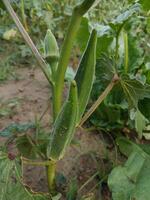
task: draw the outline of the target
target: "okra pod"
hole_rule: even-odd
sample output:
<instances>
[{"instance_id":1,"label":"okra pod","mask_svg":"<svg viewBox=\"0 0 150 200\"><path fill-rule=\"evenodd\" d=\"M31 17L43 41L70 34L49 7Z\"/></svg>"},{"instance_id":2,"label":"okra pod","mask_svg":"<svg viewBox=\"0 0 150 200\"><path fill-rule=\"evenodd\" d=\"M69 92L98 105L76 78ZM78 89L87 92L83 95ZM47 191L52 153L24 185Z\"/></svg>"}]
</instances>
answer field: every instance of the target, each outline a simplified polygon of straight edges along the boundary
<instances>
[{"instance_id":1,"label":"okra pod","mask_svg":"<svg viewBox=\"0 0 150 200\"><path fill-rule=\"evenodd\" d=\"M61 111L60 112L57 117L54 124L54 128L52 132L51 139L47 149L47 154L48 158L54 161L60 160L63 156L65 152L66 149L72 140L76 125L76 121L78 112L78 106L77 89L76 82L74 81L72 81L70 88L69 96L65 103L64 104Z\"/></svg>"},{"instance_id":2,"label":"okra pod","mask_svg":"<svg viewBox=\"0 0 150 200\"><path fill-rule=\"evenodd\" d=\"M44 56L46 60L50 65L52 72L53 74L56 71L59 57L59 48L55 37L51 31L52 30L48 29L44 40Z\"/></svg>"},{"instance_id":3,"label":"okra pod","mask_svg":"<svg viewBox=\"0 0 150 200\"><path fill-rule=\"evenodd\" d=\"M79 110L78 114L77 123L79 122L84 112L88 102L90 95L94 79L95 72L96 58L96 50L97 38L97 34L96 30L93 30L90 37L85 51L81 59L78 70L76 74L75 79L77 83L78 92Z\"/></svg>"}]
</instances>

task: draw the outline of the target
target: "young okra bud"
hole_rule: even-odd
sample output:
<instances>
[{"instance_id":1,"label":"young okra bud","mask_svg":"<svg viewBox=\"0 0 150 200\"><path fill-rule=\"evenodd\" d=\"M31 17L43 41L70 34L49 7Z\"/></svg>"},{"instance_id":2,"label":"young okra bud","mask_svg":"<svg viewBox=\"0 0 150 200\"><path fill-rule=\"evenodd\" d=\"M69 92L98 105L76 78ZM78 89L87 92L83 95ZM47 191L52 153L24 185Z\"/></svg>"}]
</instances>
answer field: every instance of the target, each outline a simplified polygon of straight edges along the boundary
<instances>
[{"instance_id":1,"label":"young okra bud","mask_svg":"<svg viewBox=\"0 0 150 200\"><path fill-rule=\"evenodd\" d=\"M54 62L58 61L59 55L59 50L57 42L55 37L51 31L52 30L48 29L44 40L44 56L50 65Z\"/></svg>"},{"instance_id":2,"label":"young okra bud","mask_svg":"<svg viewBox=\"0 0 150 200\"><path fill-rule=\"evenodd\" d=\"M78 70L76 74L75 79L77 83L78 92L79 110L78 114L77 123L79 122L84 112L88 102L90 95L94 79L95 72L96 58L96 50L97 38L97 34L96 30L93 30L92 32L89 40L85 51L81 59Z\"/></svg>"},{"instance_id":3,"label":"young okra bud","mask_svg":"<svg viewBox=\"0 0 150 200\"><path fill-rule=\"evenodd\" d=\"M70 88L69 96L65 103L64 104L61 111L60 112L57 117L54 124L54 129L53 129L50 142L47 148L47 157L54 161L60 160L63 156L67 148L71 141L72 140L76 125L76 121L78 112L78 106L77 89L76 82L74 81L72 81Z\"/></svg>"}]
</instances>

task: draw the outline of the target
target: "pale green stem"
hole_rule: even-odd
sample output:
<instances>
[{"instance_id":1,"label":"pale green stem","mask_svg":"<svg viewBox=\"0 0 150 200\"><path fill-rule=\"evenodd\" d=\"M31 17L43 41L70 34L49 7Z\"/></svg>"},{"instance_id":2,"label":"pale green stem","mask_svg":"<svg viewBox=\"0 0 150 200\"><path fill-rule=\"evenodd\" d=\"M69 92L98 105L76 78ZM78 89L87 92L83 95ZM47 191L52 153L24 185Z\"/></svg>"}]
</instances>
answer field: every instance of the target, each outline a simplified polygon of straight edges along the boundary
<instances>
[{"instance_id":1,"label":"pale green stem","mask_svg":"<svg viewBox=\"0 0 150 200\"><path fill-rule=\"evenodd\" d=\"M124 40L124 68L125 66L124 70L125 68L125 73L128 73L129 57L128 50L128 35L125 31L123 34Z\"/></svg>"},{"instance_id":2,"label":"pale green stem","mask_svg":"<svg viewBox=\"0 0 150 200\"><path fill-rule=\"evenodd\" d=\"M119 35L117 35L116 38L116 45L115 58L115 67L117 68L118 57L119 55L118 56L119 46Z\"/></svg>"},{"instance_id":3,"label":"pale green stem","mask_svg":"<svg viewBox=\"0 0 150 200\"><path fill-rule=\"evenodd\" d=\"M57 70L56 75L55 87L53 91L54 99L53 103L54 103L54 119L55 119L60 110L62 101L62 93L64 85L64 81L65 73L69 62L70 54L71 56L71 51L74 41L74 39L79 28L81 20L81 17L74 9L73 13L68 30L62 47L60 57L58 66Z\"/></svg>"},{"instance_id":4,"label":"pale green stem","mask_svg":"<svg viewBox=\"0 0 150 200\"><path fill-rule=\"evenodd\" d=\"M83 117L80 122L79 127L81 127L85 122L93 113L97 108L103 101L108 95L111 91L115 85L119 80L119 78L117 74L115 74L112 80L104 91L99 97L96 101L87 112Z\"/></svg>"},{"instance_id":5,"label":"pale green stem","mask_svg":"<svg viewBox=\"0 0 150 200\"><path fill-rule=\"evenodd\" d=\"M21 0L21 10L23 23L26 30L27 32L28 30L28 28L26 18L24 4L24 0Z\"/></svg>"},{"instance_id":6,"label":"pale green stem","mask_svg":"<svg viewBox=\"0 0 150 200\"><path fill-rule=\"evenodd\" d=\"M49 161L49 165L47 167L47 178L49 190L51 194L54 194L55 192L55 182L56 168L56 162L52 161Z\"/></svg>"},{"instance_id":7,"label":"pale green stem","mask_svg":"<svg viewBox=\"0 0 150 200\"><path fill-rule=\"evenodd\" d=\"M37 166L48 166L49 165L49 161L33 161L22 157L21 159L23 163L23 164Z\"/></svg>"}]
</instances>

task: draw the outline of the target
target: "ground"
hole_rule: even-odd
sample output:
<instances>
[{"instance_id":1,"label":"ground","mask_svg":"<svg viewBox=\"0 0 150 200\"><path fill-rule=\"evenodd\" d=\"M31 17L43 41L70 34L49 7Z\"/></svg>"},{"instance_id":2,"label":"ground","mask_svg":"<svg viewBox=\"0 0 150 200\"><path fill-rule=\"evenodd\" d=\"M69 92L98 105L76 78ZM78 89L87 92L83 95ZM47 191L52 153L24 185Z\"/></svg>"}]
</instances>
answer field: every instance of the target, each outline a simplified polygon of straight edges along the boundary
<instances>
[{"instance_id":1,"label":"ground","mask_svg":"<svg viewBox=\"0 0 150 200\"><path fill-rule=\"evenodd\" d=\"M9 80L4 82L0 84L0 130L3 130L5 127L14 122L19 123L23 123L34 122L36 117L40 117L43 116L41 122L43 127L47 130L51 131L50 125L48 125L52 122L51 115L51 110L50 106L48 106L51 100L51 91L47 81L41 71L37 68L21 67L15 71L18 80ZM106 156L107 152L105 144L101 135L95 132L90 132L82 128L78 128L75 135L74 142L68 149L66 153L64 158L58 164L57 168L57 172L65 177L64 182L65 187L61 185L59 188L64 194L64 188L67 188L71 180L77 179L78 183L79 193L80 195L87 194L91 195L93 193L100 180L97 176L97 173L99 170L104 171L104 165L103 161ZM24 166L24 183L31 186L34 192L35 191L47 192L47 187L45 175L45 171L42 167L28 166ZM105 200L110 198L107 198L108 192L107 192ZM5 140L4 138L1 138L1 142Z\"/></svg>"}]
</instances>

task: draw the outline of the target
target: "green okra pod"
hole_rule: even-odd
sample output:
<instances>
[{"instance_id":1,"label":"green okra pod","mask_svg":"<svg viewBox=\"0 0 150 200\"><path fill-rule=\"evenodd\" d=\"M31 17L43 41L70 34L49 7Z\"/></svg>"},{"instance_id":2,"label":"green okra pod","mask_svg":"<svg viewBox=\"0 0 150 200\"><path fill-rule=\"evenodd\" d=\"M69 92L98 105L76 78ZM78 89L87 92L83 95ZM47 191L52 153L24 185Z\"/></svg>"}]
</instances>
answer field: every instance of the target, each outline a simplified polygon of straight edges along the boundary
<instances>
[{"instance_id":1,"label":"green okra pod","mask_svg":"<svg viewBox=\"0 0 150 200\"><path fill-rule=\"evenodd\" d=\"M44 40L44 56L46 60L50 65L52 72L53 73L57 70L57 66L59 57L59 48L55 37L51 31L52 30L48 29Z\"/></svg>"},{"instance_id":2,"label":"green okra pod","mask_svg":"<svg viewBox=\"0 0 150 200\"><path fill-rule=\"evenodd\" d=\"M75 79L77 83L78 92L79 110L78 114L77 123L79 122L84 112L88 102L90 95L94 79L95 72L96 58L96 50L97 38L97 34L96 30L93 30L90 37L85 51L81 59L78 70L76 74Z\"/></svg>"},{"instance_id":3,"label":"green okra pod","mask_svg":"<svg viewBox=\"0 0 150 200\"><path fill-rule=\"evenodd\" d=\"M54 161L60 160L63 156L65 152L66 149L70 143L72 139L75 129L76 125L76 121L78 112L78 106L77 89L76 82L74 81L72 81L70 88L69 96L62 108L56 119L54 124L54 128L52 132L51 139L47 149L47 157Z\"/></svg>"}]
</instances>

